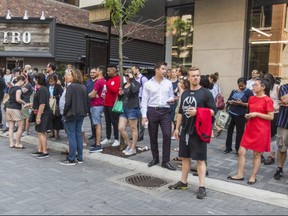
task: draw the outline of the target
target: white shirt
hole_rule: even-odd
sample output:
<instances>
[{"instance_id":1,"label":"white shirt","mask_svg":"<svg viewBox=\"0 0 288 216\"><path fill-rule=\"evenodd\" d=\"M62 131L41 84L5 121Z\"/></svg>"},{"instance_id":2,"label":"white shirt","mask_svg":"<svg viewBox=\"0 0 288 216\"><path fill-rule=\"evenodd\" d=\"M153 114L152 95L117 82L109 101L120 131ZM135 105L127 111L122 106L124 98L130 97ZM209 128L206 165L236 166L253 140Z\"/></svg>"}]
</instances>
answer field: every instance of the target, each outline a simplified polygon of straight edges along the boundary
<instances>
[{"instance_id":1,"label":"white shirt","mask_svg":"<svg viewBox=\"0 0 288 216\"><path fill-rule=\"evenodd\" d=\"M173 88L172 83L171 81L165 78L159 83L159 82L154 79L154 76L153 78L146 82L143 89L142 98L141 109L142 117L146 118L147 117L147 113L148 107L155 107L170 108L170 105L166 102L173 100L174 98Z\"/></svg>"},{"instance_id":2,"label":"white shirt","mask_svg":"<svg viewBox=\"0 0 288 216\"><path fill-rule=\"evenodd\" d=\"M142 84L139 90L139 98L142 98L144 84L149 81L148 80L145 76L144 76L141 74L139 74L136 78L135 76L135 80L139 83Z\"/></svg>"},{"instance_id":3,"label":"white shirt","mask_svg":"<svg viewBox=\"0 0 288 216\"><path fill-rule=\"evenodd\" d=\"M251 79L247 81L246 87L251 90L253 90L253 85L255 81Z\"/></svg>"}]
</instances>

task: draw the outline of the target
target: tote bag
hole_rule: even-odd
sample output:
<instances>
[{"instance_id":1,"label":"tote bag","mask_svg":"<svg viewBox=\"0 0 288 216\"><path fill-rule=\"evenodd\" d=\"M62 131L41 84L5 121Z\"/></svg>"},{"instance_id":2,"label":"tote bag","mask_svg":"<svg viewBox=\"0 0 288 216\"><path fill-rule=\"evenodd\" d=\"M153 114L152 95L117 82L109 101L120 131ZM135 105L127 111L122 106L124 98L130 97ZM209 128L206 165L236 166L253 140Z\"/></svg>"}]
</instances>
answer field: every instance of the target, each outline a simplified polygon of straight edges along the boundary
<instances>
[{"instance_id":1,"label":"tote bag","mask_svg":"<svg viewBox=\"0 0 288 216\"><path fill-rule=\"evenodd\" d=\"M123 107L123 102L122 101L118 99L118 96L117 98L112 109L113 112L119 113L123 113L124 112Z\"/></svg>"},{"instance_id":2,"label":"tote bag","mask_svg":"<svg viewBox=\"0 0 288 216\"><path fill-rule=\"evenodd\" d=\"M223 110L218 112L220 112L217 119L216 118L215 125L221 128L222 129L223 129L227 130L231 121L231 117L227 109Z\"/></svg>"}]
</instances>

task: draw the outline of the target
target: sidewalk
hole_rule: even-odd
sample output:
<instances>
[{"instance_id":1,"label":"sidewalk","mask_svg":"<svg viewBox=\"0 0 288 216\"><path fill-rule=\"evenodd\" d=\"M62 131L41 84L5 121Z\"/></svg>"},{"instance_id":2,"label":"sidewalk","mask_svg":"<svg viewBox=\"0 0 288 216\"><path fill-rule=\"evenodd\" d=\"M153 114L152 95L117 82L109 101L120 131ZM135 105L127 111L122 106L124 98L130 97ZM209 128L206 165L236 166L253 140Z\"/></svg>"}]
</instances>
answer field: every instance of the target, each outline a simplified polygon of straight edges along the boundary
<instances>
[{"instance_id":1,"label":"sidewalk","mask_svg":"<svg viewBox=\"0 0 288 216\"><path fill-rule=\"evenodd\" d=\"M246 198L272 204L278 206L287 207L288 199L288 184L287 171L285 167L287 167L287 161L285 164L284 169L286 174L282 180L278 181L274 180L273 176L276 168L276 164L268 166L261 165L259 173L257 177L258 180L256 184L252 186L247 186L247 180L251 172L252 166L252 154L250 151L247 155L245 181L241 182L235 182L227 181L227 175L236 174L237 168L237 158L232 154L223 155L223 153L226 134L224 131L220 137L212 140L208 147L208 167L209 175L206 180L207 188L221 192ZM99 160L135 171L146 173L162 178L164 177L175 182L179 180L181 172L181 169L178 167L177 171L172 171L156 166L149 168L148 169L147 164L152 158L150 150L127 158L128 159L99 153L88 154L89 144L93 144L93 141L89 141L87 140L88 146L84 152L84 161L86 158ZM67 146L67 141L66 136L63 131L60 132L61 139L58 140L48 139L48 144L50 149L54 149L58 151L63 151ZM38 141L34 128L33 123L31 126L31 135L22 137L22 141L32 144L37 145ZM87 139L91 135L89 119L85 117L84 124ZM146 146L150 147L149 140L148 131L145 131L145 135L144 140L138 143L138 146ZM172 150L178 146L178 141L172 141L171 152L171 158L177 156L177 152ZM191 175L188 183L197 186L198 178ZM162 145L161 130L159 130L160 158L162 153L161 146ZM181 163L172 161L172 164L177 167ZM105 128L103 128L103 138L105 138ZM0 135L8 137L8 133L0 134Z\"/></svg>"}]
</instances>

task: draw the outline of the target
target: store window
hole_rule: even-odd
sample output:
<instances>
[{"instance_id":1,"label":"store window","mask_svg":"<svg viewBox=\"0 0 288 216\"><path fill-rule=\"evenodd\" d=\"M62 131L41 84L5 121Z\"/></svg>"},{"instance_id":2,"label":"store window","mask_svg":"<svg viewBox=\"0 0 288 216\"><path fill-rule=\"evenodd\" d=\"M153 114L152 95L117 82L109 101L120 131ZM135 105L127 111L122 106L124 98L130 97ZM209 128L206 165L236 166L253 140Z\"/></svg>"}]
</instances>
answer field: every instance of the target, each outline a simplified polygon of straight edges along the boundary
<instances>
[{"instance_id":1,"label":"store window","mask_svg":"<svg viewBox=\"0 0 288 216\"><path fill-rule=\"evenodd\" d=\"M287 23L287 4L269 4L268 6L266 1L259 1L253 0L251 9L250 13L249 40L249 52L248 54L249 58L248 65L248 76L250 76L250 72L255 69L265 72L269 72L275 76L280 76L286 69L288 73L288 67L286 67L288 60L282 56L287 56L288 52L286 48L286 44L288 44L286 27ZM262 5L263 2L266 3Z\"/></svg>"},{"instance_id":2,"label":"store window","mask_svg":"<svg viewBox=\"0 0 288 216\"><path fill-rule=\"evenodd\" d=\"M177 66L181 65L188 68L192 66L193 41L193 27L194 9L194 5L188 6L183 7L175 7L167 9L167 15L166 38L166 54L165 58L167 63L171 66Z\"/></svg>"}]
</instances>

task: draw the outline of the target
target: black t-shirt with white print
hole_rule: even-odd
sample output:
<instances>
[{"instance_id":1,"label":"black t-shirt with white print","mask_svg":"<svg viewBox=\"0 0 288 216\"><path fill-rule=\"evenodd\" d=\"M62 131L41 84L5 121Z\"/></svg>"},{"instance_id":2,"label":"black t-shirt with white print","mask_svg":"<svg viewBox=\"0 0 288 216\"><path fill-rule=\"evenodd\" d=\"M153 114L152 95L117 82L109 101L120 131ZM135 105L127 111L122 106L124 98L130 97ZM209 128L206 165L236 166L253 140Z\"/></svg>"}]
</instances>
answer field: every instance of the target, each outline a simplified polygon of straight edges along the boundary
<instances>
[{"instance_id":1,"label":"black t-shirt with white print","mask_svg":"<svg viewBox=\"0 0 288 216\"><path fill-rule=\"evenodd\" d=\"M216 108L215 101L212 94L209 90L202 87L200 89L196 90L191 90L189 89L183 92L181 96L181 100L179 108L179 114L182 114L182 131L186 134L192 135L194 134L194 130L196 118L196 116L190 117L192 116L187 115L186 112L188 109L193 107L197 108L198 107L209 108L213 110L216 115L217 110ZM207 117L211 118L211 115Z\"/></svg>"}]
</instances>

